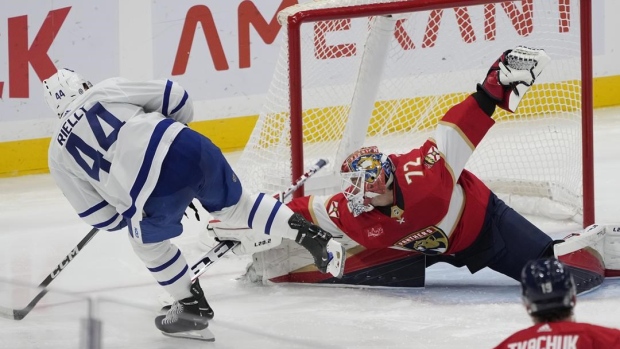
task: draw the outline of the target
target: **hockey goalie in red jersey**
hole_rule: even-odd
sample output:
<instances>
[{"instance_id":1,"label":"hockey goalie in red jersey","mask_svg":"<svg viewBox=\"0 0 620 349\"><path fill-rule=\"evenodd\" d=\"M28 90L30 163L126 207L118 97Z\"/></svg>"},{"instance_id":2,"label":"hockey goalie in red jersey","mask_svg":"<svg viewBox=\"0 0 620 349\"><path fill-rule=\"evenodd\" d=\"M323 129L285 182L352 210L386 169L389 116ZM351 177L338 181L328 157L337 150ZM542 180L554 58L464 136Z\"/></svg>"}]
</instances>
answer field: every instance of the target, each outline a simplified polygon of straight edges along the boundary
<instances>
[{"instance_id":1,"label":"hockey goalie in red jersey","mask_svg":"<svg viewBox=\"0 0 620 349\"><path fill-rule=\"evenodd\" d=\"M494 349L547 348L594 349L601 348L620 348L620 330L586 323L579 323L575 321L573 312L576 301L576 289L574 280L566 266L555 258L530 261L523 269L521 280L523 302L534 323L532 327L516 332L501 343Z\"/></svg>"},{"instance_id":2,"label":"hockey goalie in red jersey","mask_svg":"<svg viewBox=\"0 0 620 349\"><path fill-rule=\"evenodd\" d=\"M342 191L332 196L308 196L295 199L287 206L327 230L342 234L341 242L348 248L348 259L344 276L341 280L329 279L294 261L290 250L270 258L254 258L254 264L248 272L262 272L258 268L275 270L266 279L275 282L302 282L415 287L424 286L424 268L438 262L446 262L458 267L465 266L473 273L487 267L518 281L523 267L529 260L553 256L556 242L501 200L479 179L465 168L466 163L494 122L492 118L497 106L513 113L525 94L550 60L544 50L518 47L502 54L492 65L483 81L477 85L476 91L454 106L440 119L433 137L427 139L421 146L403 154L384 154L375 146L361 148L346 158L341 167ZM602 283L602 261L579 254L572 259L587 259L596 266L581 274L580 290L587 290ZM223 240L230 239L230 233L222 230L212 226L212 235ZM275 252L267 251L262 257Z\"/></svg>"},{"instance_id":3,"label":"hockey goalie in red jersey","mask_svg":"<svg viewBox=\"0 0 620 349\"><path fill-rule=\"evenodd\" d=\"M468 160L489 129L494 125L493 115L497 106L513 113L524 94L534 82L550 59L543 50L518 47L503 53L490 69L486 77L477 87L477 91L449 110L440 120L433 138L429 138L422 146L404 154L384 154L376 147L364 147L351 154L340 167L343 180L342 192L328 198L319 205L313 202L317 198L307 197L295 200L289 204L292 209L311 219L327 214L332 222L351 239L368 249L394 249L426 255L426 266L441 260L459 266L467 266L472 273L487 267L518 280L522 268L528 260L553 255L553 240L504 203L475 175L464 169Z\"/></svg>"}]
</instances>

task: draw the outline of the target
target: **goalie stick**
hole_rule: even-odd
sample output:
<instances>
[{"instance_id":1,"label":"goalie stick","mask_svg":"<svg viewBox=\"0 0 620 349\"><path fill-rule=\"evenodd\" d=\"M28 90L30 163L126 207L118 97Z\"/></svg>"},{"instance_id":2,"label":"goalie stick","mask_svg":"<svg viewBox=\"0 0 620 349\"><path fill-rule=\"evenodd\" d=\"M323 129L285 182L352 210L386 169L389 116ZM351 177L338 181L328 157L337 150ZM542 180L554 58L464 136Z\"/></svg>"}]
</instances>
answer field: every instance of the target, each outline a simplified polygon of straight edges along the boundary
<instances>
[{"instance_id":1,"label":"goalie stick","mask_svg":"<svg viewBox=\"0 0 620 349\"><path fill-rule=\"evenodd\" d=\"M191 268L194 275L192 278L192 282L202 275L210 266L221 258L221 257L240 243L238 241L224 240L202 256ZM289 196L304 184L308 178L312 176L327 164L329 162L324 159L320 159L283 192L279 192L273 195L278 200L282 201Z\"/></svg>"},{"instance_id":2,"label":"goalie stick","mask_svg":"<svg viewBox=\"0 0 620 349\"><path fill-rule=\"evenodd\" d=\"M47 286L56 278L87 244L100 230L94 227L71 251L39 285L40 292L29 302L27 306L21 309L13 309L2 307L0 305L0 317L16 320L22 320L48 292Z\"/></svg>"}]
</instances>

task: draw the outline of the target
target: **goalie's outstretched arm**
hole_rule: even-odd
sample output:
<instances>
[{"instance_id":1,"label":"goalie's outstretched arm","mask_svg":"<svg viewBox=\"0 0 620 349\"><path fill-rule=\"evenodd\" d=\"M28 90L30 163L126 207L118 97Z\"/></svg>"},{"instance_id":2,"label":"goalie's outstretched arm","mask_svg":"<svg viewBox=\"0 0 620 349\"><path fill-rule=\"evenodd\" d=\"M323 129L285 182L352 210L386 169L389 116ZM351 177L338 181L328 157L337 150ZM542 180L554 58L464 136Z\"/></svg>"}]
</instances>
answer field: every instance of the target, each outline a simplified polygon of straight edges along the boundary
<instances>
[{"instance_id":1,"label":"goalie's outstretched arm","mask_svg":"<svg viewBox=\"0 0 620 349\"><path fill-rule=\"evenodd\" d=\"M451 108L440 121L435 133L435 140L439 153L443 156L455 182L459 177L467 162L480 142L495 122L491 119L497 106L511 112L515 111L526 93L551 59L542 49L533 49L519 46L514 49L505 51L493 64L481 83L477 85L477 91L465 100Z\"/></svg>"}]
</instances>

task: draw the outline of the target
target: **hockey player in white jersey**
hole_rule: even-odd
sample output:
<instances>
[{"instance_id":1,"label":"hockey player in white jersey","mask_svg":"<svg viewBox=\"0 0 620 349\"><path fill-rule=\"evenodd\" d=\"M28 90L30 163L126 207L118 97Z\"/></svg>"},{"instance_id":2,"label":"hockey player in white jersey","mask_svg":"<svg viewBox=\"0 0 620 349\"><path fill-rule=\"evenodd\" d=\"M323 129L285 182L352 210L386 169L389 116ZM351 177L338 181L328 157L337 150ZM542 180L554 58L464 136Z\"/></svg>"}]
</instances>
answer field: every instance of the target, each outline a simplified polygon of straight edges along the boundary
<instances>
[{"instance_id":1,"label":"hockey player in white jersey","mask_svg":"<svg viewBox=\"0 0 620 349\"><path fill-rule=\"evenodd\" d=\"M186 126L193 119L193 106L187 92L178 84L170 80L132 82L122 78L111 78L94 85L72 70L62 69L43 82L45 101L61 120L49 146L49 168L54 179L80 217L90 225L103 230L113 231L128 227L130 240L134 250L157 281L176 301L167 314L156 317L156 325L164 334L210 340L206 335L208 322L214 315L198 282L191 283L192 273L181 251L168 240L182 233L181 220L186 209L195 197L217 220L238 226L246 226L271 235L295 240L312 254L319 270L341 277L344 266L344 249L329 233L312 224L269 195L251 195L243 190L240 182L221 152L211 141Z\"/></svg>"}]
</instances>

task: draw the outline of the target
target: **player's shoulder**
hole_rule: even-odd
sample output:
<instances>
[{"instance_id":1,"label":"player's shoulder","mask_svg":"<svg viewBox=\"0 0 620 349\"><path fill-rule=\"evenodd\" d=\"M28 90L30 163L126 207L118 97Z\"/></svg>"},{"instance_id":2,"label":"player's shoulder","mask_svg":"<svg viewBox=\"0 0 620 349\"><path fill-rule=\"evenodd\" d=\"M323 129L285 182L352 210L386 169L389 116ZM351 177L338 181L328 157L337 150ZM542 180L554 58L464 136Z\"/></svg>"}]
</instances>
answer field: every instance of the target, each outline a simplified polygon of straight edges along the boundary
<instances>
[{"instance_id":1,"label":"player's shoulder","mask_svg":"<svg viewBox=\"0 0 620 349\"><path fill-rule=\"evenodd\" d=\"M529 328L535 330L531 333L544 334L546 330L550 334L562 336L583 336L588 337L595 341L607 341L614 342L620 339L620 331L619 329L588 323L569 321L563 321L557 322L539 324Z\"/></svg>"},{"instance_id":2,"label":"player's shoulder","mask_svg":"<svg viewBox=\"0 0 620 349\"><path fill-rule=\"evenodd\" d=\"M94 91L95 90L100 89L113 88L123 84L124 83L130 81L125 78L121 77L112 77L103 80L93 86Z\"/></svg>"},{"instance_id":3,"label":"player's shoulder","mask_svg":"<svg viewBox=\"0 0 620 349\"><path fill-rule=\"evenodd\" d=\"M607 327L600 325L588 323L573 323L575 327L581 328L593 332L602 332L611 334L615 334L615 335L620 337L620 329L609 327Z\"/></svg>"}]
</instances>

